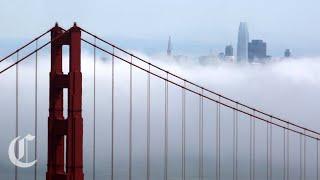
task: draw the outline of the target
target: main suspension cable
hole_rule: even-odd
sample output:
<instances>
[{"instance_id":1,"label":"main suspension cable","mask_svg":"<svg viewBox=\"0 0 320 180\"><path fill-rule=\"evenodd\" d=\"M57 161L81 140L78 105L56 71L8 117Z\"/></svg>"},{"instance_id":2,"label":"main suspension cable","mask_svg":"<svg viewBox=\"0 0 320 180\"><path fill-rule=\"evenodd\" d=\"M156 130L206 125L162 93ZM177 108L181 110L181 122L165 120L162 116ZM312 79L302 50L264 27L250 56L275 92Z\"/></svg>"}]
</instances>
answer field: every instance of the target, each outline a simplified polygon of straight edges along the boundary
<instances>
[{"instance_id":1,"label":"main suspension cable","mask_svg":"<svg viewBox=\"0 0 320 180\"><path fill-rule=\"evenodd\" d=\"M298 125L282 119L271 115L272 114L268 114L260 110L258 110L242 103L240 103L234 100L215 92L201 86L197 84L187 80L175 74L169 72L169 75L177 78L186 82L187 83L199 88L202 88L206 91L213 94L218 96L226 100L239 105L256 112L263 115L270 117L273 117L273 119L280 121L284 123L289 123L289 124L302 130L306 129L307 130L312 133L316 134L320 136L320 133L310 129L307 129L303 127ZM127 51L119 47L118 47L111 43L99 37L94 34L89 32L86 30L81 28L81 32L82 31L87 34L95 37L102 42L107 44L127 54L132 54ZM167 71L157 65L151 64L150 63L151 66L164 72L166 72ZM149 64L149 62L145 60L134 55L132 56L136 58L136 59L147 64ZM90 44L93 44L83 39L82 40ZM298 131L297 131L298 134L303 133ZM314 139L318 139L320 138L316 138ZM256 119L261 119L259 118L258 118Z\"/></svg>"},{"instance_id":2,"label":"main suspension cable","mask_svg":"<svg viewBox=\"0 0 320 180\"><path fill-rule=\"evenodd\" d=\"M49 41L33 51L26 55L22 58L19 61L19 59L14 63L13 63L0 71L0 75L1 74L5 72L11 68L11 67L15 66L29 57L34 54L38 51L42 49L48 45L55 42L61 38L64 34L61 34L59 35L55 38ZM20 52L18 51L14 51L18 54ZM64 32L66 33L71 30L67 30L67 31ZM89 44L93 45L92 43ZM96 45L95 47L97 47Z\"/></svg>"},{"instance_id":3,"label":"main suspension cable","mask_svg":"<svg viewBox=\"0 0 320 180\"><path fill-rule=\"evenodd\" d=\"M30 41L26 44L16 50L0 60L0 63L4 61L13 55L17 53L26 47L35 42L36 42L36 44L39 42L37 41L51 31L52 28L43 33L39 36Z\"/></svg>"},{"instance_id":4,"label":"main suspension cable","mask_svg":"<svg viewBox=\"0 0 320 180\"><path fill-rule=\"evenodd\" d=\"M234 107L223 102L218 102L218 100L212 98L206 95L202 95L205 98L209 100L217 103L231 109L234 109ZM184 88L184 86L171 80L168 80L168 82L177 86L178 87ZM265 122L269 122L270 121L263 118L256 115L254 115L254 118ZM159 75L153 72L149 72L154 76L160 78L158 79L166 80L166 78ZM283 126L283 125L272 122L271 124L278 127L287 129L287 127ZM131 63L129 61L116 55L114 55L116 58L127 63ZM185 88L188 91L198 95L201 95L198 91L197 93L196 91L189 88ZM295 129L290 128L289 130L298 134L302 134L304 133ZM97 48L98 49L108 54L113 54L108 51L100 47L96 46ZM239 112L250 116L252 114L243 110L238 110L240 109L236 110ZM148 70L135 64L132 65L135 66L135 67L144 71L148 72ZM319 138L311 135L310 134L306 134L304 135L313 139L318 139L319 141ZM81 40L93 46L93 43L90 42L86 40L83 39ZM278 118L274 117L272 118L276 119ZM318 134L316 131L314 134ZM309 130L307 130L310 132L313 132ZM255 112L258 112L256 109ZM291 125L293 124L291 123L290 123ZM288 121L283 121L286 122Z\"/></svg>"}]
</instances>

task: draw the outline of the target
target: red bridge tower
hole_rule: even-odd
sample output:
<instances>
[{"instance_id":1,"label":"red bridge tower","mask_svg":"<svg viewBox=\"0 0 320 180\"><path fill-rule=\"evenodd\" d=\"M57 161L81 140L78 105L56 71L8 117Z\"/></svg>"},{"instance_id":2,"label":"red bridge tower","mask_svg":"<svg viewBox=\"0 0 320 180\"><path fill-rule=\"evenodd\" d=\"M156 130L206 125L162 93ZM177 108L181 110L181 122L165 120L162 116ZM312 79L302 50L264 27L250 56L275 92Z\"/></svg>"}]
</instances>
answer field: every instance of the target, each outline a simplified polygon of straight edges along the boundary
<instances>
[{"instance_id":1,"label":"red bridge tower","mask_svg":"<svg viewBox=\"0 0 320 180\"><path fill-rule=\"evenodd\" d=\"M51 30L51 60L49 112L48 125L48 160L46 178L48 180L84 180L83 167L83 130L82 107L82 85L81 62L81 32L79 27L75 25L67 31L65 31L57 25ZM62 67L62 45L69 45L69 74L63 74ZM63 89L68 88L68 117L65 119L63 115Z\"/></svg>"}]
</instances>

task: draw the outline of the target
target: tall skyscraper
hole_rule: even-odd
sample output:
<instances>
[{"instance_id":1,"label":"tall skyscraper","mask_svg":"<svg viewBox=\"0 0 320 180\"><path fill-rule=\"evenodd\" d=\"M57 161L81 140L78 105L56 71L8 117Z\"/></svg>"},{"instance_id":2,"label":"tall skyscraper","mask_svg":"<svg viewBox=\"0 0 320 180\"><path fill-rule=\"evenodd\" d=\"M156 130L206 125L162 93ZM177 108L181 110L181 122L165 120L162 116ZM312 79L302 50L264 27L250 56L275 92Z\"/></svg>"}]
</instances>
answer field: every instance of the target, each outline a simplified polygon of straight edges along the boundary
<instances>
[{"instance_id":1,"label":"tall skyscraper","mask_svg":"<svg viewBox=\"0 0 320 180\"><path fill-rule=\"evenodd\" d=\"M247 62L248 60L248 50L249 34L246 22L241 22L239 27L238 36L237 53L237 61L240 62Z\"/></svg>"},{"instance_id":2,"label":"tall skyscraper","mask_svg":"<svg viewBox=\"0 0 320 180\"><path fill-rule=\"evenodd\" d=\"M248 45L248 53L249 61L251 62L257 59L259 60L264 59L266 59L268 57L267 54L267 44L261 40L252 40Z\"/></svg>"},{"instance_id":3,"label":"tall skyscraper","mask_svg":"<svg viewBox=\"0 0 320 180\"><path fill-rule=\"evenodd\" d=\"M171 36L169 36L168 44L167 51L167 55L170 56L172 55L172 47L171 40Z\"/></svg>"},{"instance_id":4,"label":"tall skyscraper","mask_svg":"<svg viewBox=\"0 0 320 180\"><path fill-rule=\"evenodd\" d=\"M226 45L225 52L225 56L229 56L229 57L233 56L233 46L232 45L228 45L227 47Z\"/></svg>"}]
</instances>

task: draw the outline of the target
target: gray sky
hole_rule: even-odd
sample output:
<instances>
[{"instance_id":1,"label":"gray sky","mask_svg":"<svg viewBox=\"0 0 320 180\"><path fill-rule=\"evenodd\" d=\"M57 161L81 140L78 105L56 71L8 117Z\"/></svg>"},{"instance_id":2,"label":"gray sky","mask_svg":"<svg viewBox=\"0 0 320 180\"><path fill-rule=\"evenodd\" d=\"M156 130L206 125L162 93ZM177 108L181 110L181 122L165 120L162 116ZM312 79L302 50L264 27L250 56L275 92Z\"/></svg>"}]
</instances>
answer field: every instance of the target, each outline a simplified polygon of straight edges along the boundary
<instances>
[{"instance_id":1,"label":"gray sky","mask_svg":"<svg viewBox=\"0 0 320 180\"><path fill-rule=\"evenodd\" d=\"M236 46L236 38L238 27L240 21L247 21L249 25L250 38L261 38L268 42L269 55L282 55L285 48L291 48L294 54L300 56L312 56L319 55L320 49L318 45L320 41L320 36L316 36L320 31L320 26L318 22L320 2L315 0L239 0L200 0L196 1L186 0L163 0L159 1L141 0L130 1L130 0L105 1L99 0L70 0L66 1L60 0L51 1L37 0L1 0L0 5L0 15L1 19L0 34L0 39L24 38L28 39L51 27L57 20L63 27L68 27L76 20L80 26L121 44L120 45L138 49L147 50L153 49L160 50L166 46L166 42L169 35L173 36L174 49L179 52L198 52L202 53L212 51L216 53L223 50L224 46L230 43Z\"/></svg>"}]
</instances>

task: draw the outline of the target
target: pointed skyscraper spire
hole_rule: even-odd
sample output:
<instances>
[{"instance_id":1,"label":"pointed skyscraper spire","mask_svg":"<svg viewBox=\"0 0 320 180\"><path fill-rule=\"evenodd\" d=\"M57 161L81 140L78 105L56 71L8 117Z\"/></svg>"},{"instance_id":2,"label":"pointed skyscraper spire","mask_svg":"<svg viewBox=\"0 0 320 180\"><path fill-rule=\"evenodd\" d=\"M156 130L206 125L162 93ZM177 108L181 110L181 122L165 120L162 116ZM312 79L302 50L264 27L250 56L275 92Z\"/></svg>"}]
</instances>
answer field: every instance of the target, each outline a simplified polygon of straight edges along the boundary
<instances>
[{"instance_id":1,"label":"pointed skyscraper spire","mask_svg":"<svg viewBox=\"0 0 320 180\"><path fill-rule=\"evenodd\" d=\"M248 60L248 48L249 38L249 34L246 22L241 22L239 28L238 36L237 53L237 61L240 62L247 62Z\"/></svg>"},{"instance_id":2,"label":"pointed skyscraper spire","mask_svg":"<svg viewBox=\"0 0 320 180\"><path fill-rule=\"evenodd\" d=\"M172 47L171 40L171 36L169 36L168 44L167 51L167 55L170 56L172 55Z\"/></svg>"}]
</instances>

